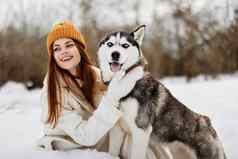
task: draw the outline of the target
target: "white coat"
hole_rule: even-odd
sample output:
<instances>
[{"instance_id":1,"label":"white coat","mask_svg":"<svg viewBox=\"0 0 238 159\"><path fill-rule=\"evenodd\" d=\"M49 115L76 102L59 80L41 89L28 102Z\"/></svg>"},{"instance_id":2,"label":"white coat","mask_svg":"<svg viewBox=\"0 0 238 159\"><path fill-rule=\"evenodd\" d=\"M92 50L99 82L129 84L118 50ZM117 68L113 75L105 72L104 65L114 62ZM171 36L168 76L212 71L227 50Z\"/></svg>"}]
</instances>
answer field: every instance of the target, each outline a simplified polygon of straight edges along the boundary
<instances>
[{"instance_id":1,"label":"white coat","mask_svg":"<svg viewBox=\"0 0 238 159\"><path fill-rule=\"evenodd\" d=\"M40 138L37 142L37 146L41 149L48 150L55 150L53 149L62 150L68 150L78 148L95 148L101 150L106 150L107 140L107 133L116 123L121 116L121 112L115 107L102 106L94 111L93 114L86 110L88 103L85 97L76 97L72 92L62 86L62 90L61 88L63 110L55 127L53 128L50 124L46 123L48 116L48 111L47 88L47 83L45 79L41 94L42 106L41 120L43 124L44 130L44 136ZM99 92L95 95L95 99L99 100L104 92ZM100 82L100 76L97 80L97 82ZM78 80L79 84L82 81Z\"/></svg>"}]
</instances>

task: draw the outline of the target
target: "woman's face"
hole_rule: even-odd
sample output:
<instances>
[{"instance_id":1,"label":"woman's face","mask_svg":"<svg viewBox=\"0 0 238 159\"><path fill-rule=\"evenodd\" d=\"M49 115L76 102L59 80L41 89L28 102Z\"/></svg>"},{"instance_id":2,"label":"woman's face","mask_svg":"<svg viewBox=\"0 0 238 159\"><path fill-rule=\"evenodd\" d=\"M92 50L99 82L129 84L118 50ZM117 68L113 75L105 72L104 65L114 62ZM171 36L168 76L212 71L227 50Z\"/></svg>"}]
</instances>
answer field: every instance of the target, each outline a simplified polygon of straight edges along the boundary
<instances>
[{"instance_id":1,"label":"woman's face","mask_svg":"<svg viewBox=\"0 0 238 159\"><path fill-rule=\"evenodd\" d=\"M57 40L53 43L53 52L54 58L58 66L62 68L63 69L68 70L72 75L76 75L76 66L80 63L81 57L78 48L77 48L75 43L72 39L66 38L61 38Z\"/></svg>"}]
</instances>

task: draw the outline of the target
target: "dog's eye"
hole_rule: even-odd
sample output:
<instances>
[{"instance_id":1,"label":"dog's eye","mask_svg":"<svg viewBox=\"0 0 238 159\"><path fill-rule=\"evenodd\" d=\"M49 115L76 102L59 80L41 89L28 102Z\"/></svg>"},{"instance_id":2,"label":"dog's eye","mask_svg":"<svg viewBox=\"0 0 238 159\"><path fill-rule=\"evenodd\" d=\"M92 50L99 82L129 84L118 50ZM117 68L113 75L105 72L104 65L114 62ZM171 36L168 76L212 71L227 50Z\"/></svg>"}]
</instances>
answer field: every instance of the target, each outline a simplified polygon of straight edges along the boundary
<instances>
[{"instance_id":1,"label":"dog's eye","mask_svg":"<svg viewBox=\"0 0 238 159\"><path fill-rule=\"evenodd\" d=\"M112 42L108 42L107 45L108 47L112 47L113 45L113 43Z\"/></svg>"},{"instance_id":2,"label":"dog's eye","mask_svg":"<svg viewBox=\"0 0 238 159\"><path fill-rule=\"evenodd\" d=\"M123 48L128 48L129 46L129 44L125 44L127 43L123 44L122 45Z\"/></svg>"}]
</instances>

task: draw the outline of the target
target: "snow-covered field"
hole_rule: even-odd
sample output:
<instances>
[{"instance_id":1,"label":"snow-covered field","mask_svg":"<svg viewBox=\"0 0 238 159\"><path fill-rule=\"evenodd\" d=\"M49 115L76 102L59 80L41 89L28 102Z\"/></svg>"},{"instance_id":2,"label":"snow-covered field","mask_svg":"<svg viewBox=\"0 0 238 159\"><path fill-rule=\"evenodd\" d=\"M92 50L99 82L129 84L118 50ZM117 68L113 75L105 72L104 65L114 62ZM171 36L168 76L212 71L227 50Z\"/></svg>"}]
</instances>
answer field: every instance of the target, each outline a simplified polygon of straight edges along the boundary
<instances>
[{"instance_id":1,"label":"snow-covered field","mask_svg":"<svg viewBox=\"0 0 238 159\"><path fill-rule=\"evenodd\" d=\"M27 91L22 84L11 82L9 82L0 88L0 159L51 159L94 159L98 158L102 159L111 158L107 154L94 151L88 151L76 150L69 152L45 152L34 150L34 144L36 140L41 134L42 125L40 123L40 90ZM212 120L212 122L220 137L223 142L228 159L238 159L238 152L236 149L236 145L238 148L238 92L237 94L238 86L238 74L234 75L224 75L214 80L204 80L204 77L200 77L193 80L189 83L185 82L184 78L168 78L161 81L171 90L171 91L175 96L192 109L198 112L208 115Z\"/></svg>"}]
</instances>

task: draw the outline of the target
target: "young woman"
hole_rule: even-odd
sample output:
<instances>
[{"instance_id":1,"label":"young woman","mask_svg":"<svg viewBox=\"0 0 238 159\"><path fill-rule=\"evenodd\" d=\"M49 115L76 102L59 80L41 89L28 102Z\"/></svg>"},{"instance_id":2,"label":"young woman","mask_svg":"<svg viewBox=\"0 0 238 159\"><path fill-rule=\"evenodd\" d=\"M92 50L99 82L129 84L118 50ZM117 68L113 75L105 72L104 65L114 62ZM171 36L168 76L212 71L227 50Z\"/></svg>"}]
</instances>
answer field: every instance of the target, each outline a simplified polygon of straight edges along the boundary
<instances>
[{"instance_id":1,"label":"young woman","mask_svg":"<svg viewBox=\"0 0 238 159\"><path fill-rule=\"evenodd\" d=\"M49 150L69 150L77 148L94 148L100 151L107 151L107 133L116 123L121 117L121 113L117 108L119 99L127 95L133 88L137 80L141 78L143 73L141 67L135 68L126 75L122 71L118 73L109 86L106 94L103 95L105 88L100 78L100 72L91 62L86 51L86 46L85 41L82 35L71 22L64 21L55 25L49 33L47 37L47 44L49 59L49 69L44 81L44 86L42 90L42 102L43 107L42 112L42 121L44 125L44 136L38 140L37 145L40 149ZM127 88L123 87L126 83L127 87L129 81L131 88ZM119 85L122 87L115 87Z\"/></svg>"}]
</instances>

